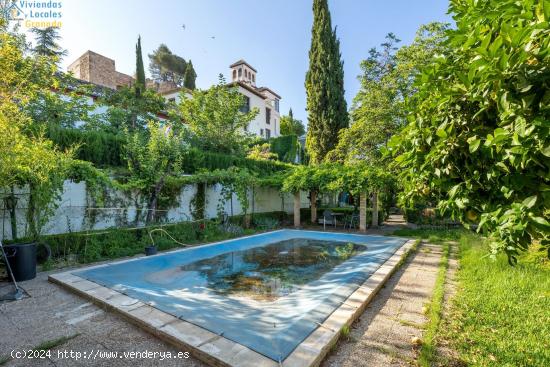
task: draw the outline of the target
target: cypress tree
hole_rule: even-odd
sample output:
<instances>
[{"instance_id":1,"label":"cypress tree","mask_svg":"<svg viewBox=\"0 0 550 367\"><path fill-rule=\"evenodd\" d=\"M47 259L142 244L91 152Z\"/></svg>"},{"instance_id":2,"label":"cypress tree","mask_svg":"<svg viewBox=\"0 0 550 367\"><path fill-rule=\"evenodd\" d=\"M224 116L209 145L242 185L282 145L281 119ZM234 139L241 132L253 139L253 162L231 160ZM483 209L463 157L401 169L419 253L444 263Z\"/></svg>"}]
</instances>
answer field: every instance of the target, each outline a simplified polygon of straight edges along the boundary
<instances>
[{"instance_id":1,"label":"cypress tree","mask_svg":"<svg viewBox=\"0 0 550 367\"><path fill-rule=\"evenodd\" d=\"M196 76L197 76L195 71L191 60L188 61L184 76L184 87L189 89L193 91L196 87L195 80L196 82Z\"/></svg>"},{"instance_id":2,"label":"cypress tree","mask_svg":"<svg viewBox=\"0 0 550 367\"><path fill-rule=\"evenodd\" d=\"M145 74L141 47L141 38L142 37L138 36L138 40L136 46L136 86L137 86L141 88L145 88L146 84Z\"/></svg>"},{"instance_id":3,"label":"cypress tree","mask_svg":"<svg viewBox=\"0 0 550 367\"><path fill-rule=\"evenodd\" d=\"M309 53L309 69L306 75L305 85L307 97L308 125L306 144L312 164L317 164L322 162L328 152L332 150L337 144L339 131L348 126L349 122L348 118L347 105L344 95L344 80L343 63L339 49L340 44L336 34L336 27L333 31L327 0L313 0L313 7L314 19L312 29L311 47Z\"/></svg>"}]
</instances>

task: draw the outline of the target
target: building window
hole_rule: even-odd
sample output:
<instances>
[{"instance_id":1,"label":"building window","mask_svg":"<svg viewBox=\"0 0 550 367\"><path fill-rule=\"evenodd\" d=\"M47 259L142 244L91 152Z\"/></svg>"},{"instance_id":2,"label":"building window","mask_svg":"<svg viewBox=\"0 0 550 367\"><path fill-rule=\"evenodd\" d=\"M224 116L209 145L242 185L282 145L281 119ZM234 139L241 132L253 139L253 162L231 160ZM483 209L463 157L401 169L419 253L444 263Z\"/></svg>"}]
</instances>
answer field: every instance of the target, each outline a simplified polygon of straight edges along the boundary
<instances>
[{"instance_id":1,"label":"building window","mask_svg":"<svg viewBox=\"0 0 550 367\"><path fill-rule=\"evenodd\" d=\"M278 113L279 111L279 100L277 99L275 99L274 104L275 109Z\"/></svg>"},{"instance_id":2,"label":"building window","mask_svg":"<svg viewBox=\"0 0 550 367\"><path fill-rule=\"evenodd\" d=\"M242 96L244 97L244 102L241 108L240 107L240 111L244 113L248 113L250 110L250 98L246 96Z\"/></svg>"},{"instance_id":3,"label":"building window","mask_svg":"<svg viewBox=\"0 0 550 367\"><path fill-rule=\"evenodd\" d=\"M271 109L267 108L266 109L266 124L270 124L271 120Z\"/></svg>"},{"instance_id":4,"label":"building window","mask_svg":"<svg viewBox=\"0 0 550 367\"><path fill-rule=\"evenodd\" d=\"M264 137L263 136L264 134L264 130L262 129L260 129L260 136Z\"/></svg>"},{"instance_id":5,"label":"building window","mask_svg":"<svg viewBox=\"0 0 550 367\"><path fill-rule=\"evenodd\" d=\"M255 74L252 74L252 81L255 82Z\"/></svg>"},{"instance_id":6,"label":"building window","mask_svg":"<svg viewBox=\"0 0 550 367\"><path fill-rule=\"evenodd\" d=\"M242 75L242 71L241 67L238 71L238 76L241 77Z\"/></svg>"},{"instance_id":7,"label":"building window","mask_svg":"<svg viewBox=\"0 0 550 367\"><path fill-rule=\"evenodd\" d=\"M269 129L265 129L265 134L267 139L269 139L271 136L271 130Z\"/></svg>"},{"instance_id":8,"label":"building window","mask_svg":"<svg viewBox=\"0 0 550 367\"><path fill-rule=\"evenodd\" d=\"M235 80L237 76L237 71L235 70L233 70L233 80Z\"/></svg>"}]
</instances>

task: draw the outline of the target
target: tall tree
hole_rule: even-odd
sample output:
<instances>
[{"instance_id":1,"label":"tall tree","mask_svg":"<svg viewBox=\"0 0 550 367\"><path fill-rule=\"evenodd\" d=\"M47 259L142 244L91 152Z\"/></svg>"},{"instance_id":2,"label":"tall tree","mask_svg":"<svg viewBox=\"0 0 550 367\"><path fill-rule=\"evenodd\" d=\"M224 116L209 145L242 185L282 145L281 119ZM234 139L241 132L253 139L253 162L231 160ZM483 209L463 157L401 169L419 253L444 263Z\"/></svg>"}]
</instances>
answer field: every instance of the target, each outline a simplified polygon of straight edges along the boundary
<instances>
[{"instance_id":1,"label":"tall tree","mask_svg":"<svg viewBox=\"0 0 550 367\"><path fill-rule=\"evenodd\" d=\"M160 123L151 121L147 125L147 130L130 132L127 136L127 143L125 149L126 157L130 174L128 185L134 188L138 188L147 201L147 209L146 223L151 223L155 217L161 192L164 187L169 176L181 173L181 156L184 150L179 137L174 134L170 126L161 127Z\"/></svg>"},{"instance_id":2,"label":"tall tree","mask_svg":"<svg viewBox=\"0 0 550 367\"><path fill-rule=\"evenodd\" d=\"M299 137L305 134L305 128L301 120L294 119L292 109L290 109L288 116L282 116L280 122L280 131L281 135L295 135Z\"/></svg>"},{"instance_id":3,"label":"tall tree","mask_svg":"<svg viewBox=\"0 0 550 367\"><path fill-rule=\"evenodd\" d=\"M141 38L142 37L138 36L138 40L136 46L136 84L138 88L145 88L146 84L144 65L142 55L141 42Z\"/></svg>"},{"instance_id":4,"label":"tall tree","mask_svg":"<svg viewBox=\"0 0 550 367\"><path fill-rule=\"evenodd\" d=\"M406 123L406 114L414 99L415 88L412 82L421 69L429 63L436 54L441 54L444 50L443 42L447 25L435 22L420 27L412 44L397 49L396 45L400 42L393 33L389 33L379 49L374 48L369 51L369 56L361 62L362 73L359 77L361 87L354 99L351 111L351 127L341 130L338 145L327 155L326 160L350 163L361 161L368 161L378 165L388 161L388 157L383 155L382 151L385 147L390 137L397 133ZM407 108L406 103L407 98L409 103Z\"/></svg>"},{"instance_id":5,"label":"tall tree","mask_svg":"<svg viewBox=\"0 0 550 367\"><path fill-rule=\"evenodd\" d=\"M318 164L325 158L326 154L336 146L338 139L338 134L341 129L348 126L348 118L347 105L344 95L344 80L343 63L339 49L339 41L336 35L336 27L333 31L327 0L313 0L313 7L314 19L312 29L311 47L309 53L309 69L306 75L305 85L307 97L308 123L308 130L306 144L313 164Z\"/></svg>"},{"instance_id":6,"label":"tall tree","mask_svg":"<svg viewBox=\"0 0 550 367\"><path fill-rule=\"evenodd\" d=\"M179 116L180 120L185 121L189 129L191 143L196 147L203 150L229 154L244 155L249 139L245 129L259 112L257 108L245 113L241 111L244 100L243 95L235 88L227 86L224 78L220 75L219 83L206 90L194 90L190 99L184 92L178 107Z\"/></svg>"},{"instance_id":7,"label":"tall tree","mask_svg":"<svg viewBox=\"0 0 550 367\"><path fill-rule=\"evenodd\" d=\"M67 50L64 50L57 42L62 38L59 34L59 29L56 27L47 27L45 28L32 28L31 30L35 35L36 40L36 44L33 49L33 53L40 56L44 56L49 57L56 58L56 62L60 62L63 57L67 55Z\"/></svg>"},{"instance_id":8,"label":"tall tree","mask_svg":"<svg viewBox=\"0 0 550 367\"><path fill-rule=\"evenodd\" d=\"M192 61L190 59L187 65L184 77L184 87L185 87L190 90L194 90L196 87L196 83L195 83L197 75L193 67Z\"/></svg>"},{"instance_id":9,"label":"tall tree","mask_svg":"<svg viewBox=\"0 0 550 367\"><path fill-rule=\"evenodd\" d=\"M184 76L187 66L187 62L181 57L172 53L170 49L165 44L161 44L153 53L148 55L150 60L149 68L153 79L158 82L170 82L177 86L181 87L183 84Z\"/></svg>"}]
</instances>

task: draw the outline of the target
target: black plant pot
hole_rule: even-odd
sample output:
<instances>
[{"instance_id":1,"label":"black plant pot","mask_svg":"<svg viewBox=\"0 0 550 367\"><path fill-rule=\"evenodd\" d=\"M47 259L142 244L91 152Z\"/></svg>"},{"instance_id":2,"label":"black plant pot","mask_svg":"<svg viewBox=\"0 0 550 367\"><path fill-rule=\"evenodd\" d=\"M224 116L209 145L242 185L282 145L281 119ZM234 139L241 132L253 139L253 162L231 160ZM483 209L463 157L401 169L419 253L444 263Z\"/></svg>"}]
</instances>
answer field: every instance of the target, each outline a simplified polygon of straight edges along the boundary
<instances>
[{"instance_id":1,"label":"black plant pot","mask_svg":"<svg viewBox=\"0 0 550 367\"><path fill-rule=\"evenodd\" d=\"M148 256L154 255L158 253L157 248L155 245L149 245L151 246L146 246L144 250L145 250L145 255Z\"/></svg>"},{"instance_id":2,"label":"black plant pot","mask_svg":"<svg viewBox=\"0 0 550 367\"><path fill-rule=\"evenodd\" d=\"M36 276L36 265L37 261L36 250L36 243L27 243L25 244L16 244L4 246L4 249L14 276L16 281L24 281L34 279Z\"/></svg>"}]
</instances>

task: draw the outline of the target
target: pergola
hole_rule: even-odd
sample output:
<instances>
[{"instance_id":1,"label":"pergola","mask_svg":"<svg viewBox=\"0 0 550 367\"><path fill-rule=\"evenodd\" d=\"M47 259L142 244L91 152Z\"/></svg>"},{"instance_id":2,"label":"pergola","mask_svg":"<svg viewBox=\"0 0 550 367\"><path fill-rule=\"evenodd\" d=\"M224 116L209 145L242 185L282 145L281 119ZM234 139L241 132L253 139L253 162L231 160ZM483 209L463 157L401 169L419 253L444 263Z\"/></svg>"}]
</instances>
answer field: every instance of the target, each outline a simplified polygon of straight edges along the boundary
<instances>
[{"instance_id":1,"label":"pergola","mask_svg":"<svg viewBox=\"0 0 550 367\"><path fill-rule=\"evenodd\" d=\"M390 185L393 180L390 174L379 168L371 167L364 164L347 165L335 164L326 164L315 166L301 166L296 168L291 175L286 178L282 190L294 193L294 226L297 228L301 227L300 207L301 208L300 192L305 191L310 193L311 223L317 222L317 206L316 201L319 194L325 192L347 192L359 197L359 230L364 233L367 228L367 196L372 195L372 227L378 227L378 194Z\"/></svg>"}]
</instances>

